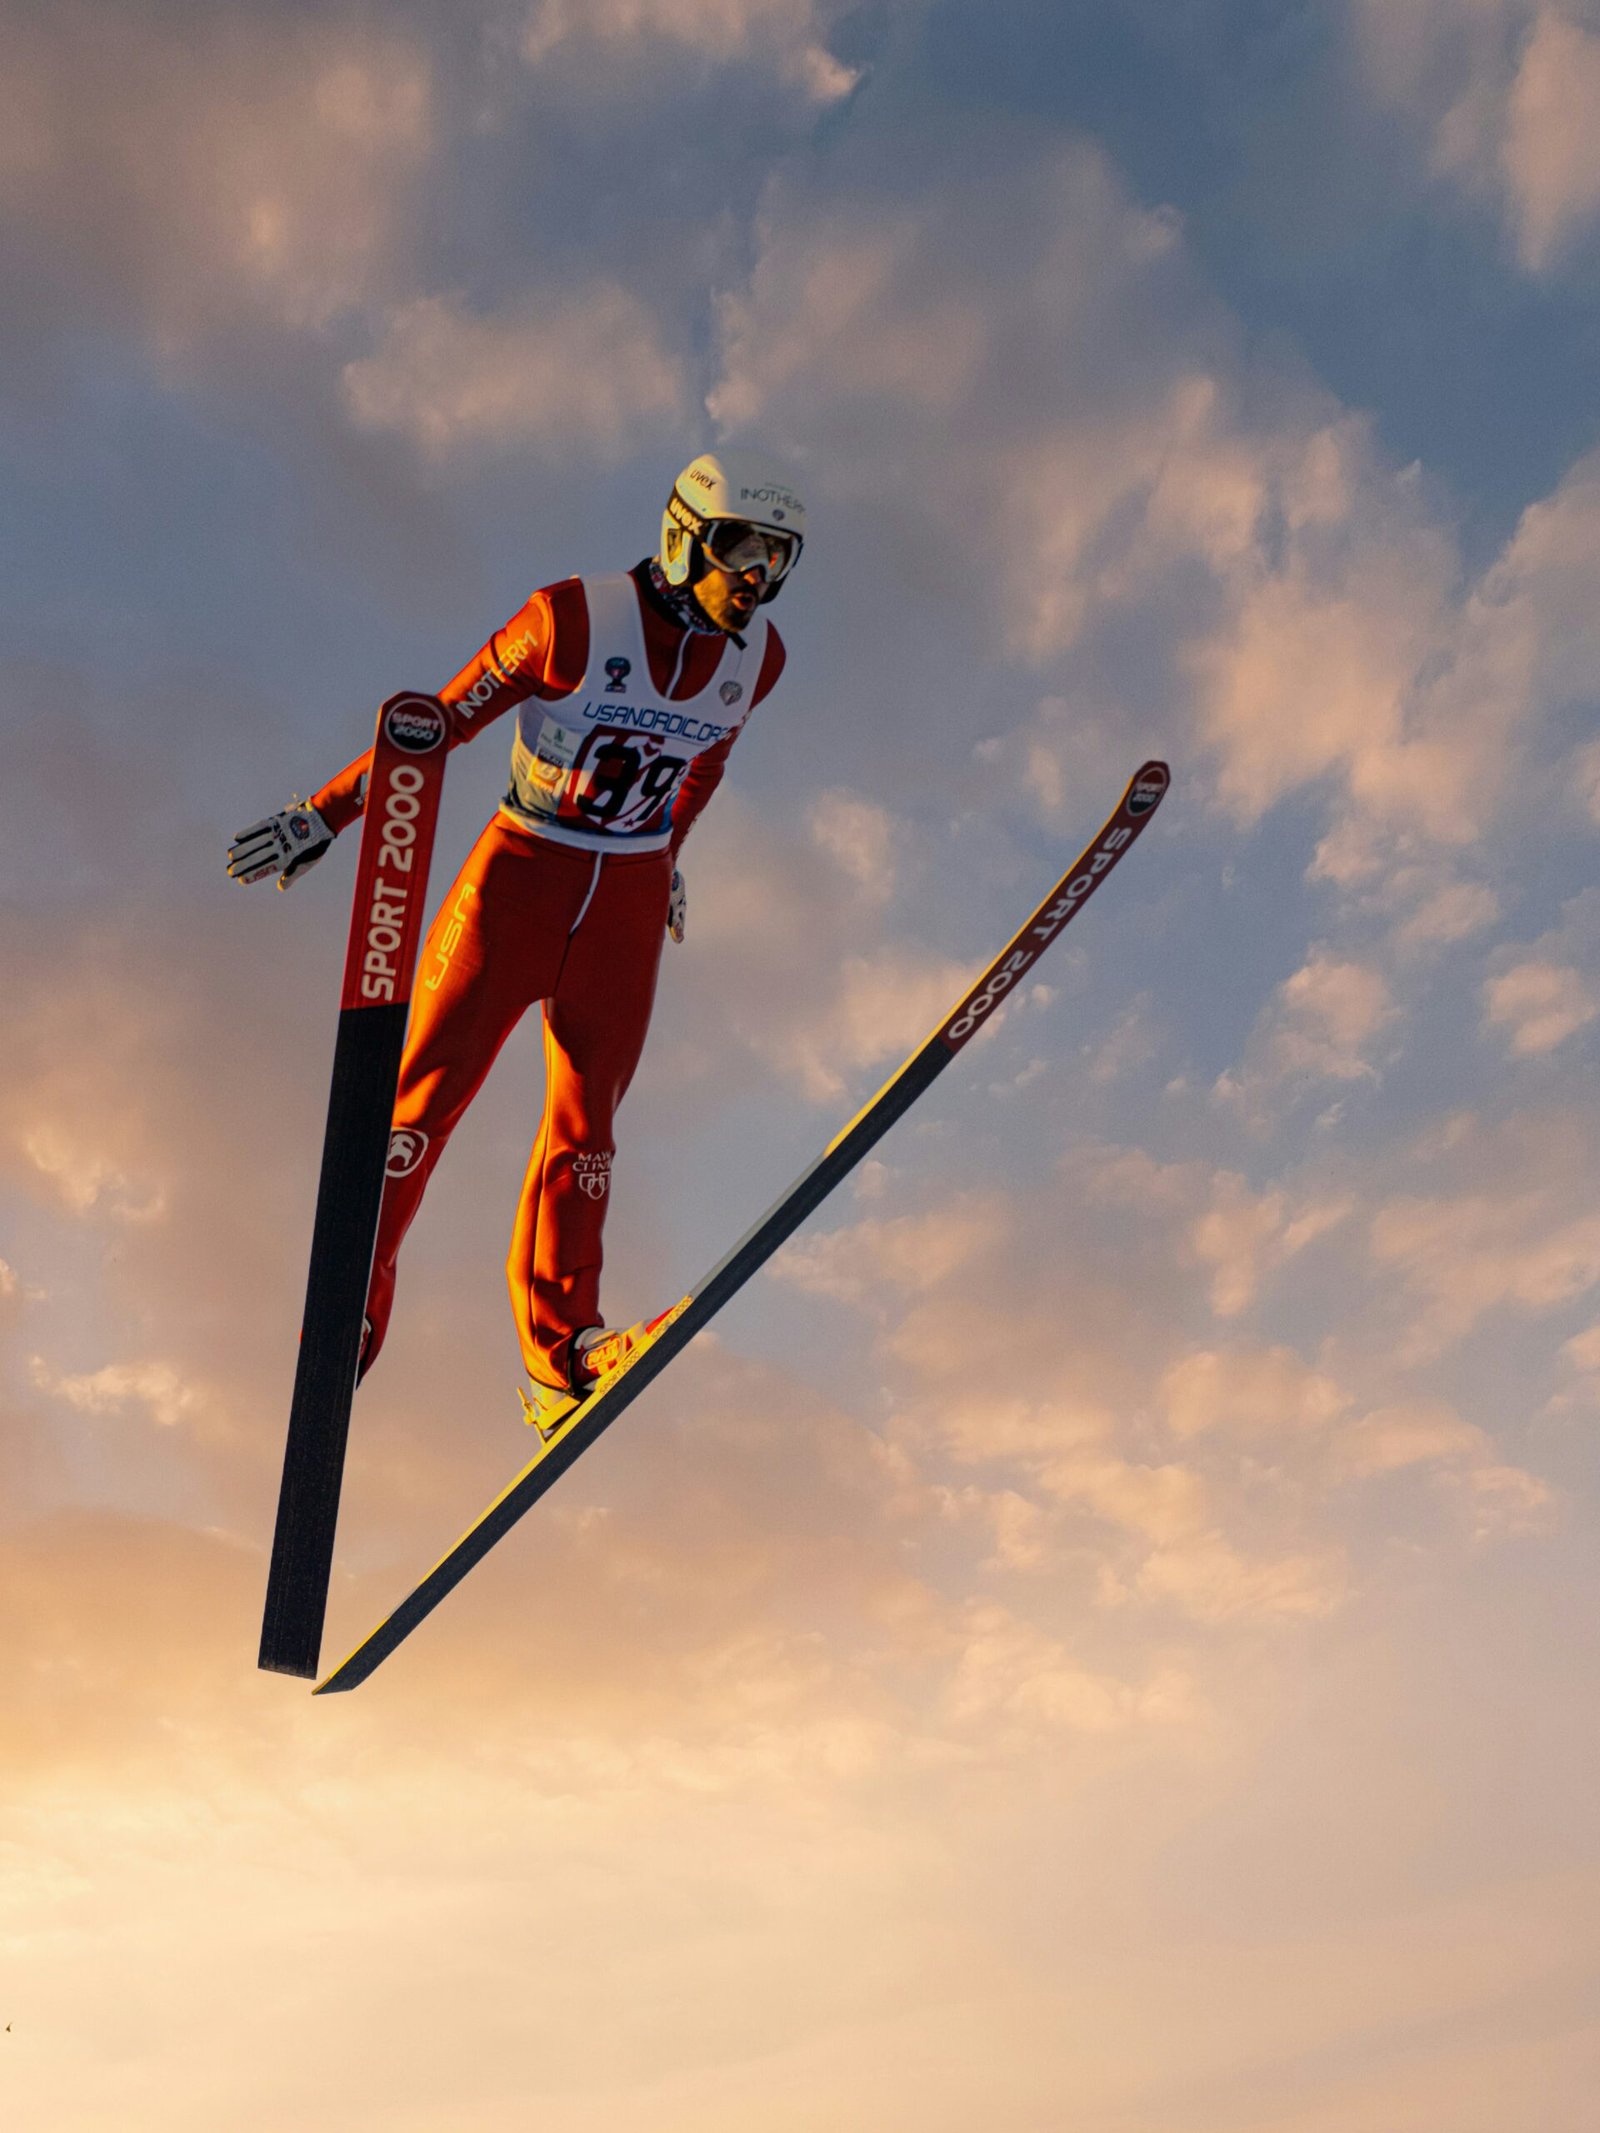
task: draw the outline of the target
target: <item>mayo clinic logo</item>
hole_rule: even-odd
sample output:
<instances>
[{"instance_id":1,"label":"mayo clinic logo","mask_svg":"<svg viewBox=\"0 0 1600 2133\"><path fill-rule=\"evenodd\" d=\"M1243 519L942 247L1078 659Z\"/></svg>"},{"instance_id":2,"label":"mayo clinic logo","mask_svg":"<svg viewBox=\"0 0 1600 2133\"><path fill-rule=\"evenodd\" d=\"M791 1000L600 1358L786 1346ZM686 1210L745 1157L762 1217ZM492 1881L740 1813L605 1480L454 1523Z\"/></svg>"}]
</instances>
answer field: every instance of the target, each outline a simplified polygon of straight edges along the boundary
<instances>
[{"instance_id":1,"label":"mayo clinic logo","mask_svg":"<svg viewBox=\"0 0 1600 2133\"><path fill-rule=\"evenodd\" d=\"M411 1175L423 1161L429 1145L429 1137L419 1129L397 1128L391 1134L385 1172L386 1177L401 1178Z\"/></svg>"},{"instance_id":2,"label":"mayo clinic logo","mask_svg":"<svg viewBox=\"0 0 1600 2133\"><path fill-rule=\"evenodd\" d=\"M599 1200L605 1197L609 1186L612 1157L610 1151L576 1152L573 1158L573 1171L580 1189L591 1199Z\"/></svg>"}]
</instances>

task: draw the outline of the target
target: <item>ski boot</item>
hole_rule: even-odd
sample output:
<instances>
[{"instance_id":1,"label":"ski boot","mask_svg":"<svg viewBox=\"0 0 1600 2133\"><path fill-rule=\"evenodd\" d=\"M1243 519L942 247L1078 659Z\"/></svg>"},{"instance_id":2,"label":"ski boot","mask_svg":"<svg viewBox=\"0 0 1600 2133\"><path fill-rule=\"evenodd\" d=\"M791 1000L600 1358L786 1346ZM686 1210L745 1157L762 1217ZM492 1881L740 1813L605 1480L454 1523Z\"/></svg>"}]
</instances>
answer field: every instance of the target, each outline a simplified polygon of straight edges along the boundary
<instances>
[{"instance_id":1,"label":"ski boot","mask_svg":"<svg viewBox=\"0 0 1600 2133\"><path fill-rule=\"evenodd\" d=\"M537 1428L542 1439L548 1443L578 1406L588 1399L603 1378L616 1368L633 1342L628 1332L611 1333L599 1326L581 1329L569 1343L569 1383L563 1387L550 1386L530 1376L528 1390L519 1389L524 1422Z\"/></svg>"},{"instance_id":2,"label":"ski boot","mask_svg":"<svg viewBox=\"0 0 1600 2133\"><path fill-rule=\"evenodd\" d=\"M530 1376L528 1390L519 1389L524 1422L537 1428L543 1441L549 1443L578 1406L582 1405L623 1365L634 1352L679 1313L680 1305L671 1310L626 1329L585 1328L574 1335L569 1348L570 1383L565 1387L552 1387Z\"/></svg>"}]
</instances>

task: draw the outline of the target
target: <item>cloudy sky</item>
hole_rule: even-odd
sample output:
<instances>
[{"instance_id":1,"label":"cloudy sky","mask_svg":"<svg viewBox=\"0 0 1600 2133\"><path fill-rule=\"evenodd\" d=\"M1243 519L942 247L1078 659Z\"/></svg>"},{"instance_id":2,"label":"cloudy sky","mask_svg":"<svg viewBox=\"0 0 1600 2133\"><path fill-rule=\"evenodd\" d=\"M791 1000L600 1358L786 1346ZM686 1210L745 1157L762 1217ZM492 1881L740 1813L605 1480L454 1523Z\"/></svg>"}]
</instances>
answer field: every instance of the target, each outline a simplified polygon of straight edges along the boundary
<instances>
[{"instance_id":1,"label":"cloudy sky","mask_svg":"<svg viewBox=\"0 0 1600 2133\"><path fill-rule=\"evenodd\" d=\"M1600 2075L1596 1425L1600 1423L1600 412L1600 10L1589 0L473 0L11 3L0 12L0 435L4 439L0 979L0 2114L24 2132L959 2133L1580 2133ZM813 539L778 612L792 660L687 851L691 915L622 1124L607 1284L616 1323L677 1296L814 1155L1050 884L1146 754L1172 760L1173 796L1117 882L859 1176L368 1688L328 1702L254 1668L354 859L350 838L289 898L224 879L228 835L346 762L389 692L442 683L538 584L644 554L676 467L713 440L759 441L802 471ZM326 1654L364 1634L526 1456L501 1263L541 1091L530 1025L458 1135L407 1248L389 1348L357 1405ZM499 797L507 735L452 758L435 892Z\"/></svg>"}]
</instances>

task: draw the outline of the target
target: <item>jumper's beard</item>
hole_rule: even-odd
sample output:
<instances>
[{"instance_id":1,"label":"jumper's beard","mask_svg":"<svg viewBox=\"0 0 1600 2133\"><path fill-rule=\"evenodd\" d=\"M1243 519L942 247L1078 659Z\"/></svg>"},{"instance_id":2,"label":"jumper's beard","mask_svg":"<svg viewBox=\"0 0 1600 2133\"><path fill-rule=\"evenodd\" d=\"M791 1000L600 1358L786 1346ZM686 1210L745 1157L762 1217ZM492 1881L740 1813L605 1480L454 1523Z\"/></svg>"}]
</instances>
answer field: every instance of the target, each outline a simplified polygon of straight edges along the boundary
<instances>
[{"instance_id":1,"label":"jumper's beard","mask_svg":"<svg viewBox=\"0 0 1600 2133\"><path fill-rule=\"evenodd\" d=\"M722 634L718 626L706 616L690 586L675 587L668 581L657 557L647 560L652 588L685 628L701 633Z\"/></svg>"}]
</instances>

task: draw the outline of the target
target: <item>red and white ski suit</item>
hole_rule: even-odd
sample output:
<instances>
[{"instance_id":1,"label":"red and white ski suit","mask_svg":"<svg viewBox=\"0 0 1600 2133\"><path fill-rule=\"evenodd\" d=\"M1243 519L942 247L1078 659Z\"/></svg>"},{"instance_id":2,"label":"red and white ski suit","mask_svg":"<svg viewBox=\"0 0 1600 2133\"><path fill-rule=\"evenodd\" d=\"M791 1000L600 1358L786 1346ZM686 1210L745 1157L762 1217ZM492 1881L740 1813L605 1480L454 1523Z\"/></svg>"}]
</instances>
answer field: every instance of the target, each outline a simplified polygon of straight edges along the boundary
<instances>
[{"instance_id":1,"label":"red and white ski suit","mask_svg":"<svg viewBox=\"0 0 1600 2133\"><path fill-rule=\"evenodd\" d=\"M543 1002L547 1083L543 1116L528 1164L506 1271L526 1368L545 1383L566 1383L572 1334L600 1322L599 1282L617 1108L639 1061L651 1013L674 860L690 827L718 784L738 731L781 674L785 653L776 631L759 615L743 640L686 625L642 563L624 577L567 580L541 590L439 694L452 716L452 748L517 706L510 788L443 901L422 948L402 1064L367 1312L372 1327L363 1368L377 1356L393 1302L396 1256L438 1157L512 1029L531 1004ZM331 829L341 830L360 814L371 753L352 762L311 799Z\"/></svg>"}]
</instances>

